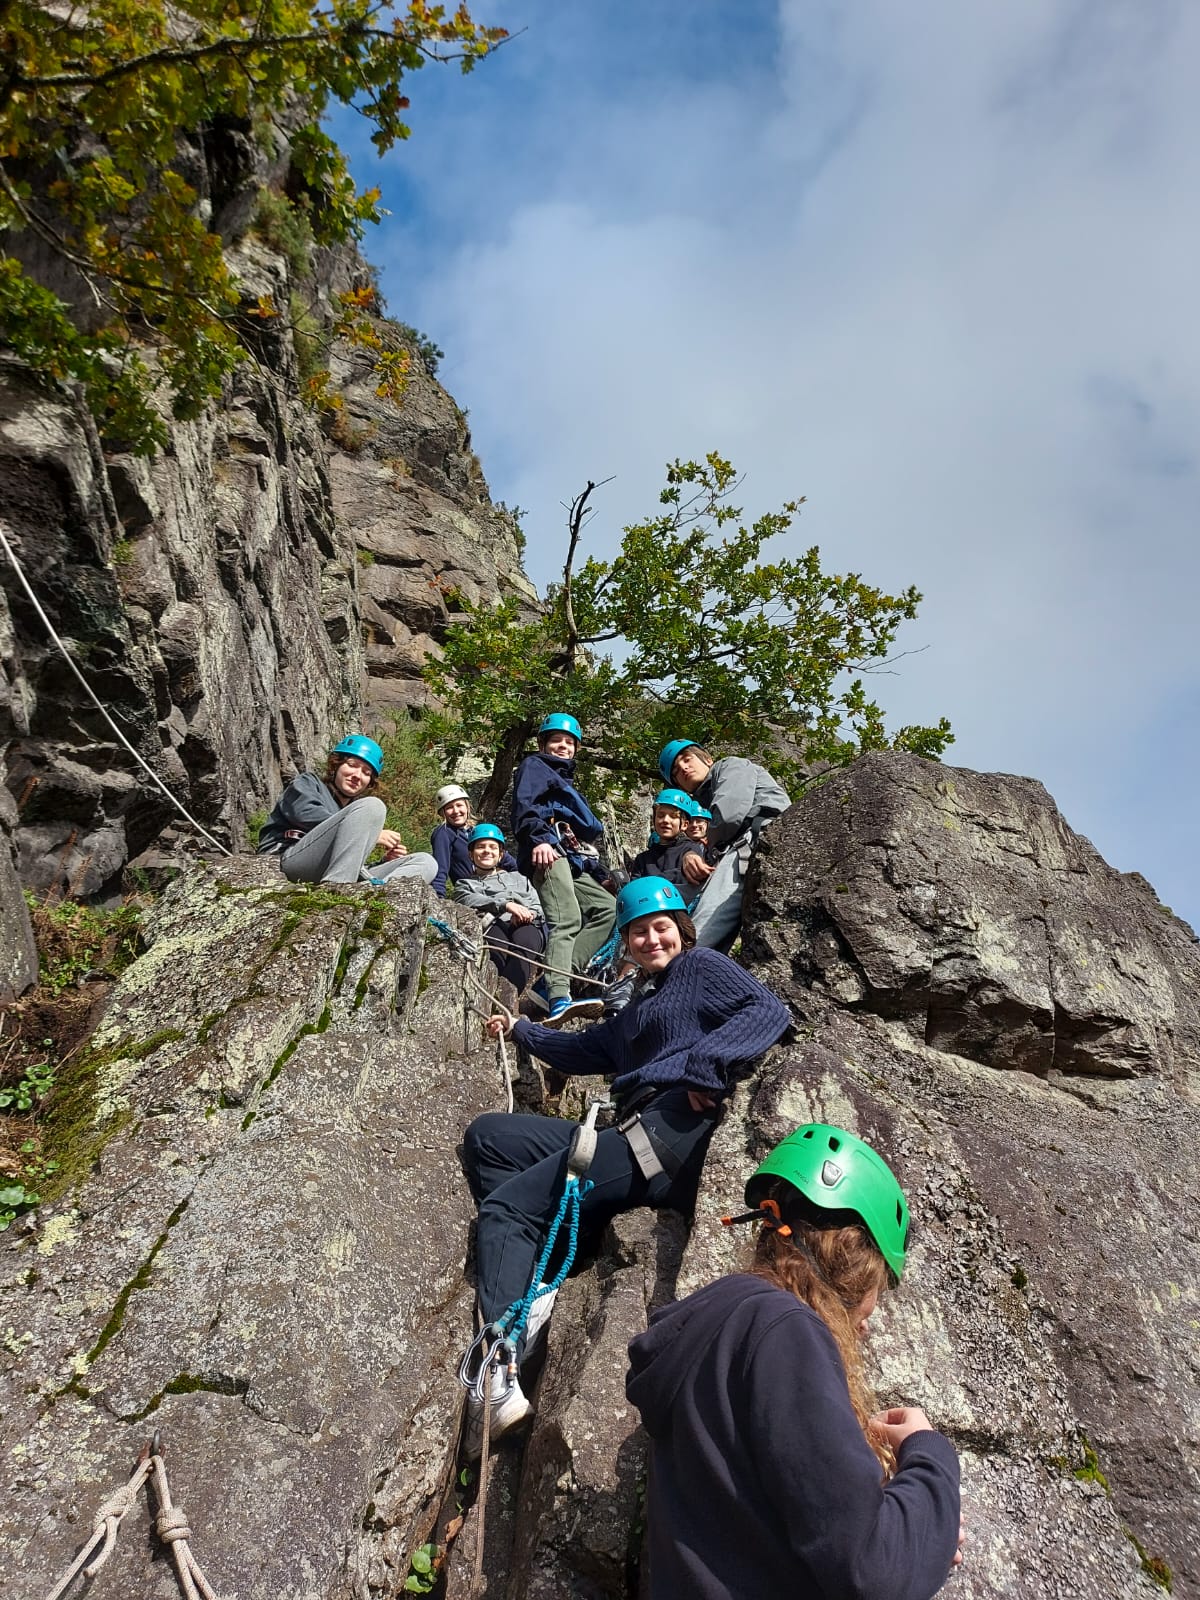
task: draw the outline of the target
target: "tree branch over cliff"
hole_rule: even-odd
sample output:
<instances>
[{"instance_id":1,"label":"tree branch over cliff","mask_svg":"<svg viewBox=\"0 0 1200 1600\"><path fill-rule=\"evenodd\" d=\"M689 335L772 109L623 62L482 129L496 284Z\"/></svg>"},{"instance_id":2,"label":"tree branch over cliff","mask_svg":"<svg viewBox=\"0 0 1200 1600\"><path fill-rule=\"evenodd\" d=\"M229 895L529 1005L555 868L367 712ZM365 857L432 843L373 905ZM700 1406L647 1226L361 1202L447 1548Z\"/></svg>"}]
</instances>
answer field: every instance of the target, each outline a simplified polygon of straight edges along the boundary
<instances>
[{"instance_id":1,"label":"tree branch over cliff","mask_svg":"<svg viewBox=\"0 0 1200 1600\"><path fill-rule=\"evenodd\" d=\"M701 462L671 462L657 515L625 528L615 557L578 560L595 481L569 503L563 582L550 588L542 617L523 620L516 600L476 604L457 597L461 620L449 628L442 660L428 664L425 675L445 707L432 726L450 754L480 746L496 758L487 796L494 806L501 796L519 749L545 711L564 710L577 716L586 729L581 763L604 769L603 787L631 787L656 770L657 750L672 737L688 737L714 748L767 757L782 776L796 782L812 764L841 764L868 749L890 746L936 757L952 739L948 722L906 727L888 735L881 708L865 694L862 677L889 660L899 625L915 617L921 596L914 587L892 596L866 583L859 574L826 574L815 546L796 557L775 554L801 510L799 498L746 524L730 498L739 486L732 465L713 452ZM781 740L796 756L779 755Z\"/></svg>"},{"instance_id":2,"label":"tree branch over cliff","mask_svg":"<svg viewBox=\"0 0 1200 1600\"><path fill-rule=\"evenodd\" d=\"M164 385L175 417L196 417L247 353L247 337L286 309L242 296L212 224L212 201L198 184L195 144L229 127L277 141L285 126L291 200L313 243L334 243L355 237L380 215L378 190L357 191L341 153L321 125L330 103L352 105L373 123L372 141L381 153L409 135L402 79L429 62L454 63L467 73L505 38L504 30L479 27L467 11L413 0L397 7L352 0L262 0L256 15L241 15L222 0L97 1L67 13L25 0L9 0L0 13L0 288L0 339L48 381L80 382L102 428L132 449L151 450L166 437L154 392ZM398 393L404 372L380 352L381 393ZM341 321L369 345L362 306L343 306ZM38 250L48 250L62 265L50 288Z\"/></svg>"}]
</instances>

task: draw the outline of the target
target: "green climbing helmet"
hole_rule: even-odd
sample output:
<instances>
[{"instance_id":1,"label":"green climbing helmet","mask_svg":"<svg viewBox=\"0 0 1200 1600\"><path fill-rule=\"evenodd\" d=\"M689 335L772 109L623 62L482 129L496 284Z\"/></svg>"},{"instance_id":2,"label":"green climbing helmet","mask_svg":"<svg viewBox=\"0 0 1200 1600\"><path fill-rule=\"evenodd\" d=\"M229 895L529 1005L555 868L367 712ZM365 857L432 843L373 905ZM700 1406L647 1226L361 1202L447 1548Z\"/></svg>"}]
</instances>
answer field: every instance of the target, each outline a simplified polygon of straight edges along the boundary
<instances>
[{"instance_id":1,"label":"green climbing helmet","mask_svg":"<svg viewBox=\"0 0 1200 1600\"><path fill-rule=\"evenodd\" d=\"M903 1274L909 1223L909 1208L897 1179L879 1154L861 1139L840 1127L809 1123L798 1128L773 1149L751 1177L745 1188L745 1204L756 1208L766 1194L772 1179L784 1180L799 1192L811 1207L833 1213L848 1213L862 1223L898 1281ZM831 1216L828 1226L838 1225ZM788 1221L785 1205L783 1221Z\"/></svg>"}]
</instances>

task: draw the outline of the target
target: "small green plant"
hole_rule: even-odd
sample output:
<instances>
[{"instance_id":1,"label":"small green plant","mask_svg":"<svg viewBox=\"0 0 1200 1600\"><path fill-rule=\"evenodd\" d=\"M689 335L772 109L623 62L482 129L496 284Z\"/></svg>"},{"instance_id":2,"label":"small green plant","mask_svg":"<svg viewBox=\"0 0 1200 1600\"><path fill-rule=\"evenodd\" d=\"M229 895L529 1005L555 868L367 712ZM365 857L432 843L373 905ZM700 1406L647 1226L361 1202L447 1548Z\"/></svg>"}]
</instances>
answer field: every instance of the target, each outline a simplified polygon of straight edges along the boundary
<instances>
[{"instance_id":1,"label":"small green plant","mask_svg":"<svg viewBox=\"0 0 1200 1600\"><path fill-rule=\"evenodd\" d=\"M511 523L519 553L523 555L527 544L527 539L523 524L524 520L528 513L518 505L510 506L502 501L494 502L495 509L502 513Z\"/></svg>"},{"instance_id":2,"label":"small green plant","mask_svg":"<svg viewBox=\"0 0 1200 1600\"><path fill-rule=\"evenodd\" d=\"M127 538L118 538L113 545L110 558L113 568L126 568L132 563L134 552L134 542Z\"/></svg>"},{"instance_id":3,"label":"small green plant","mask_svg":"<svg viewBox=\"0 0 1200 1600\"><path fill-rule=\"evenodd\" d=\"M286 259L293 278L299 280L310 278L314 235L306 207L293 201L284 194L264 187L260 192L252 228L272 250Z\"/></svg>"},{"instance_id":4,"label":"small green plant","mask_svg":"<svg viewBox=\"0 0 1200 1600\"><path fill-rule=\"evenodd\" d=\"M411 325L402 322L397 324L397 328L406 341L411 344L430 377L436 376L440 362L444 357L444 351L426 335Z\"/></svg>"},{"instance_id":5,"label":"small green plant","mask_svg":"<svg viewBox=\"0 0 1200 1600\"><path fill-rule=\"evenodd\" d=\"M414 1551L410 1560L410 1570L403 1586L404 1591L418 1593L430 1593L437 1582L443 1557L439 1546L434 1543L427 1543Z\"/></svg>"},{"instance_id":6,"label":"small green plant","mask_svg":"<svg viewBox=\"0 0 1200 1600\"><path fill-rule=\"evenodd\" d=\"M41 982L54 997L83 980L91 972L100 971L107 977L116 977L137 956L141 907L130 901L109 910L67 900L48 907L27 891L26 896L38 950Z\"/></svg>"},{"instance_id":7,"label":"small green plant","mask_svg":"<svg viewBox=\"0 0 1200 1600\"><path fill-rule=\"evenodd\" d=\"M27 1064L18 1083L0 1088L0 1110L9 1110L21 1113L28 1112L49 1093L53 1086L55 1077L54 1068L48 1060Z\"/></svg>"},{"instance_id":8,"label":"small green plant","mask_svg":"<svg viewBox=\"0 0 1200 1600\"><path fill-rule=\"evenodd\" d=\"M364 567L368 567L374 564L376 560L376 556L374 551L359 546L356 551L356 558L359 564Z\"/></svg>"},{"instance_id":9,"label":"small green plant","mask_svg":"<svg viewBox=\"0 0 1200 1600\"><path fill-rule=\"evenodd\" d=\"M39 1195L25 1187L24 1183L15 1183L0 1187L0 1232L5 1232L17 1216L39 1204Z\"/></svg>"},{"instance_id":10,"label":"small green plant","mask_svg":"<svg viewBox=\"0 0 1200 1600\"><path fill-rule=\"evenodd\" d=\"M391 732L376 735L384 752L384 771L375 791L388 807L387 826L400 832L409 848L425 848L432 828L437 820L434 804L435 793L444 780L441 765L428 749L421 723L403 714L393 716Z\"/></svg>"},{"instance_id":11,"label":"small green plant","mask_svg":"<svg viewBox=\"0 0 1200 1600\"><path fill-rule=\"evenodd\" d=\"M1106 1476L1101 1468L1097 1454L1087 1439L1082 1438L1083 1465L1073 1471L1075 1479L1084 1482L1093 1482L1099 1485L1106 1495L1110 1494L1110 1487Z\"/></svg>"},{"instance_id":12,"label":"small green plant","mask_svg":"<svg viewBox=\"0 0 1200 1600\"><path fill-rule=\"evenodd\" d=\"M267 820L269 814L267 810L261 809L250 814L247 818L245 823L246 841L248 850L257 851L261 831Z\"/></svg>"}]
</instances>

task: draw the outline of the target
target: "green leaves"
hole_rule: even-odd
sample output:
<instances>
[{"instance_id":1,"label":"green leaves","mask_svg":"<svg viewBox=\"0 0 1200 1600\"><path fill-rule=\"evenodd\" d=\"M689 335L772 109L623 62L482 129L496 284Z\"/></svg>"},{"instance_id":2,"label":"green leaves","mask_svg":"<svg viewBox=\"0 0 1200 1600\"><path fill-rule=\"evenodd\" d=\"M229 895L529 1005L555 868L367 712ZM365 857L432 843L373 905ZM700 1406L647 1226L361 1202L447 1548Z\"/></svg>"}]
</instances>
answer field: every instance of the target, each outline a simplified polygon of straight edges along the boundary
<instances>
[{"instance_id":1,"label":"green leaves","mask_svg":"<svg viewBox=\"0 0 1200 1600\"><path fill-rule=\"evenodd\" d=\"M464 616L449 629L443 661L430 665L426 676L446 706L438 731L447 747L501 748L515 729L531 730L546 707L569 708L584 724L587 736L580 762L604 768L604 783L628 789L655 771L658 749L671 737L688 736L714 748L763 757L783 779L796 785L813 765L844 764L865 750L892 745L934 758L952 741L949 723L905 728L889 739L881 710L864 689L863 676L887 660L901 623L915 617L921 597L915 587L890 596L858 575L824 573L816 546L795 557L778 556L768 547L788 532L804 503L796 499L748 524L730 498L738 483L733 465L713 452L705 460L669 463L658 515L625 529L619 553L610 562L589 556L571 577L571 607L582 647L572 666L564 587L550 587L543 618L522 621L514 599L495 606L457 602Z\"/></svg>"},{"instance_id":2,"label":"green leaves","mask_svg":"<svg viewBox=\"0 0 1200 1600\"><path fill-rule=\"evenodd\" d=\"M354 103L375 125L374 141L381 152L408 135L401 79L430 61L456 61L466 72L504 37L503 30L478 28L466 11L412 2L393 6L366 0L267 0L249 11L222 0L99 0L63 15L26 0L9 0L0 13L0 285L0 342L6 342L49 380L79 379L103 430L143 454L164 443L165 428L154 399L155 384L163 380L176 418L195 417L244 355L247 318L208 211L184 173L181 135L253 118L261 130L288 128L293 162L304 187L308 219L317 242L345 241L379 218L378 191L357 192L341 153L320 126L329 102ZM47 249L59 257L78 283L79 316L27 275L26 262ZM382 379L388 393L396 392L396 373Z\"/></svg>"}]
</instances>

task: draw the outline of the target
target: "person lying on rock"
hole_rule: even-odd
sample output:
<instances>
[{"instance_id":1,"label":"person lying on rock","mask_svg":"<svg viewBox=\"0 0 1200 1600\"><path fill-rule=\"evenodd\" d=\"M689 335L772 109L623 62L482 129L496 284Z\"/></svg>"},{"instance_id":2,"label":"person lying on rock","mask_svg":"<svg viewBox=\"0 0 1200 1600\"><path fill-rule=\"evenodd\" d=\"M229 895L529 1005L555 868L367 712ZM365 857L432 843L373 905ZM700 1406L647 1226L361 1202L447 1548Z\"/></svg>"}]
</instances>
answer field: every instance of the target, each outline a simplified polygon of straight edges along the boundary
<instances>
[{"instance_id":1,"label":"person lying on rock","mask_svg":"<svg viewBox=\"0 0 1200 1600\"><path fill-rule=\"evenodd\" d=\"M593 1238L613 1216L643 1205L691 1211L707 1145L736 1076L780 1038L791 1018L786 1006L727 956L695 946L694 931L678 889L662 878L640 878L623 887L617 897L617 921L627 950L642 976L632 1003L610 1020L567 1034L502 1015L486 1024L491 1035L507 1034L550 1066L567 1074L603 1074L612 1078L615 1125L599 1133L580 1210L581 1227ZM577 1125L553 1116L488 1114L473 1120L464 1138L464 1166L479 1212L476 1240L477 1301L485 1325L492 1323L525 1295L564 1192L568 1150ZM502 1368L491 1377L491 1437L496 1437L531 1416L532 1407L517 1378ZM523 1347L531 1348L552 1307L548 1293L535 1300ZM482 1433L483 1405L471 1400L466 1448L477 1453Z\"/></svg>"},{"instance_id":2,"label":"person lying on rock","mask_svg":"<svg viewBox=\"0 0 1200 1600\"><path fill-rule=\"evenodd\" d=\"M628 864L631 880L649 876L662 877L679 889L686 906L696 898L696 891L682 871L682 859L687 854L695 852L703 855L703 848L688 836L685 827L695 807L689 796L677 789L665 788L655 796L652 814L653 831L650 845ZM628 1004L632 997L638 969L631 960L617 963L616 978L604 998L604 1016L611 1016Z\"/></svg>"},{"instance_id":3,"label":"person lying on rock","mask_svg":"<svg viewBox=\"0 0 1200 1600\"><path fill-rule=\"evenodd\" d=\"M603 834L603 826L575 785L575 757L583 738L577 719L562 712L547 714L538 731L538 752L522 759L515 772L512 813L519 868L535 883L548 927L546 989L550 1004L549 1023L600 1015L603 1003L594 998L571 1002L571 972L583 972L589 960L612 935L615 899L607 886L608 873L594 844Z\"/></svg>"},{"instance_id":4,"label":"person lying on rock","mask_svg":"<svg viewBox=\"0 0 1200 1600\"><path fill-rule=\"evenodd\" d=\"M438 870L433 855L408 852L398 832L387 828L385 802L372 792L383 770L383 752L376 740L354 733L342 739L329 754L324 777L308 771L290 782L260 831L258 853L278 855L282 872L291 882L380 883L414 877L431 884ZM364 863L377 846L386 852L383 860L368 870Z\"/></svg>"},{"instance_id":5,"label":"person lying on rock","mask_svg":"<svg viewBox=\"0 0 1200 1600\"><path fill-rule=\"evenodd\" d=\"M727 1221L761 1223L751 1270L726 1277L653 1314L649 1329L630 1342L626 1390L650 1436L647 1535L650 1600L730 1600L744 1596L854 1595L861 1600L930 1600L961 1560L959 1465L955 1449L916 1406L876 1411L863 1370L862 1339L881 1294L903 1274L909 1217L903 1192L889 1168L871 1147L841 1128L809 1123L791 1134L769 1154L745 1186L750 1214Z\"/></svg>"},{"instance_id":6,"label":"person lying on rock","mask_svg":"<svg viewBox=\"0 0 1200 1600\"><path fill-rule=\"evenodd\" d=\"M471 832L468 845L474 868L473 875L459 880L455 895L459 902L490 917L485 936L490 959L499 976L512 984L519 996L526 990L532 975L529 957L539 958L545 950L546 926L536 890L524 873L503 868L502 861L506 855L502 830L494 824L480 823Z\"/></svg>"},{"instance_id":7,"label":"person lying on rock","mask_svg":"<svg viewBox=\"0 0 1200 1600\"><path fill-rule=\"evenodd\" d=\"M715 866L703 858L689 857L682 866L689 883L702 891L693 911L699 945L722 949L730 948L740 927L744 875L754 843L761 831L790 805L790 797L765 768L742 757L727 757L716 761L694 741L679 739L669 742L660 753L659 768L665 782L681 789L712 814L707 836L710 845L721 852Z\"/></svg>"},{"instance_id":8,"label":"person lying on rock","mask_svg":"<svg viewBox=\"0 0 1200 1600\"><path fill-rule=\"evenodd\" d=\"M431 850L437 863L438 870L432 884L435 893L442 898L463 879L470 878L475 871L469 848L470 833L476 823L467 791L461 785L450 783L439 789L435 798L435 808L443 820L431 833ZM504 848L499 861L501 871L515 871L518 865L515 858Z\"/></svg>"}]
</instances>

